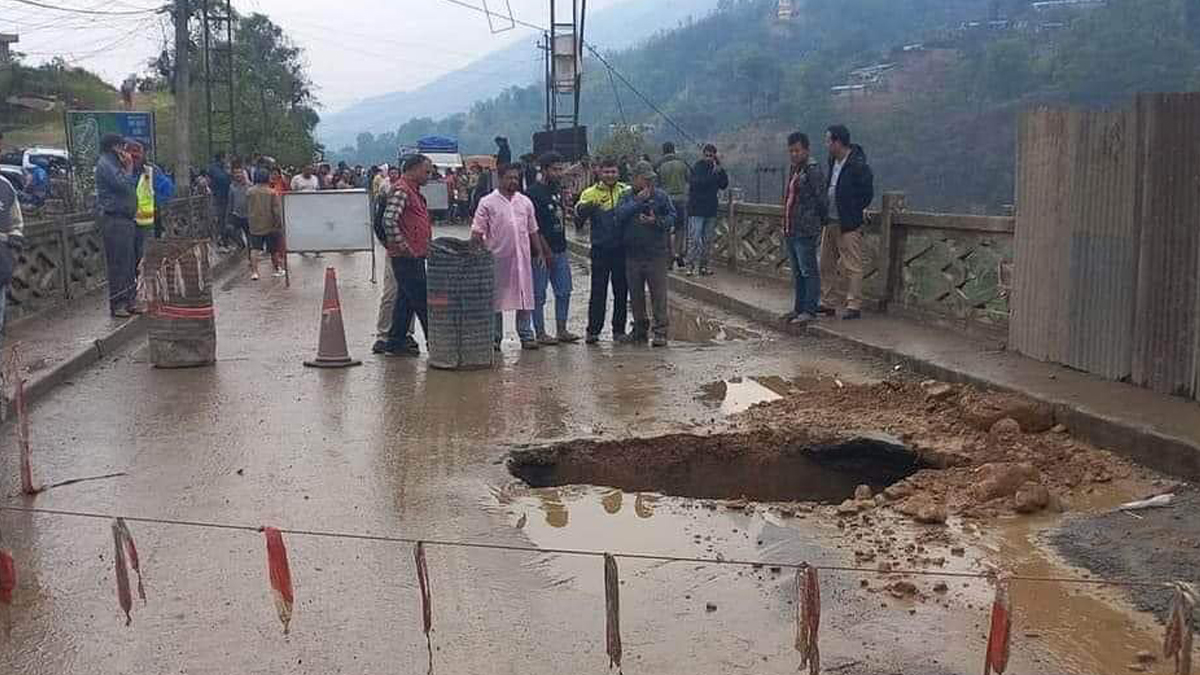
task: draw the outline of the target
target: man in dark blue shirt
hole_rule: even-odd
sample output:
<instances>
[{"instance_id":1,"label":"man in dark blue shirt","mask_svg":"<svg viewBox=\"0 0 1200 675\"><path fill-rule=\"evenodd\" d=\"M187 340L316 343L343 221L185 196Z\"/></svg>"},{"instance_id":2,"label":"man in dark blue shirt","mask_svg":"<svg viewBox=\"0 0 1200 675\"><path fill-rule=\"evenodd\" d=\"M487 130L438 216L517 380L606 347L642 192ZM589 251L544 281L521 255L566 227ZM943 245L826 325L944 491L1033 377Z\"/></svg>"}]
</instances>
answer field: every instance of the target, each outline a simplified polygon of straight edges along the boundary
<instances>
[{"instance_id":1,"label":"man in dark blue shirt","mask_svg":"<svg viewBox=\"0 0 1200 675\"><path fill-rule=\"evenodd\" d=\"M549 265L544 264L541 259L535 256L533 262L533 278L535 297L533 320L537 340L544 345L579 342L580 337L567 329L571 293L573 289L570 262L563 216L561 178L565 169L562 156L555 152L547 152L537 160L541 170L540 180L533 181L526 192L534 205L538 228L537 236L542 237L543 249L551 252ZM546 332L544 308L548 283L553 288L555 303L556 336L551 336Z\"/></svg>"}]
</instances>

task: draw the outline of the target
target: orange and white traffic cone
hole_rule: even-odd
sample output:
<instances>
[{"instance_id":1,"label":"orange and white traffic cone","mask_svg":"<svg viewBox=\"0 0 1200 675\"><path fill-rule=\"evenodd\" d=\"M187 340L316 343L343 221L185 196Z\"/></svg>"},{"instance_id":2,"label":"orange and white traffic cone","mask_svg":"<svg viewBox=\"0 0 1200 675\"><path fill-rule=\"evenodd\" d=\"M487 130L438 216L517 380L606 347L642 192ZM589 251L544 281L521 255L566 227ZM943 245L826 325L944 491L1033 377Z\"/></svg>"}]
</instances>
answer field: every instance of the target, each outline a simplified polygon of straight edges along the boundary
<instances>
[{"instance_id":1,"label":"orange and white traffic cone","mask_svg":"<svg viewBox=\"0 0 1200 675\"><path fill-rule=\"evenodd\" d=\"M330 368L339 368L362 365L361 361L350 358L346 341L337 284L336 270L329 266L326 271L324 296L317 357L313 360L305 361L304 365L309 367Z\"/></svg>"}]
</instances>

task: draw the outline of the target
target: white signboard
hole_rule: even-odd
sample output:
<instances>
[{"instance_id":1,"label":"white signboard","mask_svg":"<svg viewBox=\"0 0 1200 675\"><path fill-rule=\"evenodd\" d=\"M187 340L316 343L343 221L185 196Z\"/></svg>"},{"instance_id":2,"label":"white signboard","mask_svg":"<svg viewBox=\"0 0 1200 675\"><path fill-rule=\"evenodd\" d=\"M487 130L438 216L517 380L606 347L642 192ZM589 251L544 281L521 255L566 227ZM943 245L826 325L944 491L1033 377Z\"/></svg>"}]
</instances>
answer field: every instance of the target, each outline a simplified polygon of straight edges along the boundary
<instances>
[{"instance_id":1,"label":"white signboard","mask_svg":"<svg viewBox=\"0 0 1200 675\"><path fill-rule=\"evenodd\" d=\"M370 202L366 191L361 189L291 192L283 194L283 210L287 249L291 252L358 251L374 251L374 236L370 219Z\"/></svg>"}]
</instances>

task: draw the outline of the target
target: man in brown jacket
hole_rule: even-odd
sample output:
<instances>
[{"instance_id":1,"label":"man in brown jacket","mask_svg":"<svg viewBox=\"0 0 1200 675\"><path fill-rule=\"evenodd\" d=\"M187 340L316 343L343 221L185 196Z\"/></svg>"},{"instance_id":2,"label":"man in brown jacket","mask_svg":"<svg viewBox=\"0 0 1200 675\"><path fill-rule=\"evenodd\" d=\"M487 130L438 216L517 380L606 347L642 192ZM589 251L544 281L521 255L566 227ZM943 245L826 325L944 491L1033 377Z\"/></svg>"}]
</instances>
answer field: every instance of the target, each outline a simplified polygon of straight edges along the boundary
<instances>
[{"instance_id":1,"label":"man in brown jacket","mask_svg":"<svg viewBox=\"0 0 1200 675\"><path fill-rule=\"evenodd\" d=\"M254 184L247 193L247 214L250 238L249 253L249 262L252 280L259 280L258 266L261 254L264 250L270 253L275 277L285 276L285 257L282 232L282 209L280 196L268 185L269 174L259 171L254 174Z\"/></svg>"}]
</instances>

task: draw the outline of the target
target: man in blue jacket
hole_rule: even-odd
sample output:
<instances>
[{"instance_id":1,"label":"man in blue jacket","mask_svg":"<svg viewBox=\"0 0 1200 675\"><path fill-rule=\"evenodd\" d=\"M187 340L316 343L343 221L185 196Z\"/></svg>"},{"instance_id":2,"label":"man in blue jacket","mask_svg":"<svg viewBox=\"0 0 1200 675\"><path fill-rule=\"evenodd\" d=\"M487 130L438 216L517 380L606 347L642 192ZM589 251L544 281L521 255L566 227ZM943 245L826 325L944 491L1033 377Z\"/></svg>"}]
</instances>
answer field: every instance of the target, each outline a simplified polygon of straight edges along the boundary
<instances>
[{"instance_id":1,"label":"man in blue jacket","mask_svg":"<svg viewBox=\"0 0 1200 675\"><path fill-rule=\"evenodd\" d=\"M644 344L649 337L651 324L646 307L646 289L650 293L653 317L653 347L665 347L668 343L668 303L667 278L670 261L670 234L675 224L676 214L671 198L665 191L655 186L657 176L651 164L644 161L637 164L633 170L634 187L622 196L615 214L622 231L626 257L626 273L634 320L633 331L621 341L634 344Z\"/></svg>"},{"instance_id":2,"label":"man in blue jacket","mask_svg":"<svg viewBox=\"0 0 1200 675\"><path fill-rule=\"evenodd\" d=\"M628 289L626 280L625 255L621 229L615 218L615 211L622 198L629 190L629 186L618 181L619 170L615 159L607 158L599 163L599 182L583 191L576 206L576 213L580 220L591 219L591 293L589 301L589 317L585 343L596 344L605 321L608 288L611 282L613 295L612 333L614 341L626 334Z\"/></svg>"},{"instance_id":3,"label":"man in blue jacket","mask_svg":"<svg viewBox=\"0 0 1200 675\"><path fill-rule=\"evenodd\" d=\"M873 174L862 147L851 143L850 131L844 125L832 125L827 130L826 141L829 152L827 193L830 215L837 220L824 229L820 262L820 275L826 282L818 313L826 315L836 315L836 306L843 297L846 305L841 319L847 320L860 319L864 266L862 247L862 227L865 222L865 211L873 200L874 194Z\"/></svg>"},{"instance_id":4,"label":"man in blue jacket","mask_svg":"<svg viewBox=\"0 0 1200 675\"><path fill-rule=\"evenodd\" d=\"M137 176L133 174L132 159L125 149L125 140L117 134L107 134L100 141L100 154L95 169L97 220L103 237L109 294L110 314L116 318L127 318L139 311L136 306L136 264L135 251L137 228L135 221Z\"/></svg>"}]
</instances>

